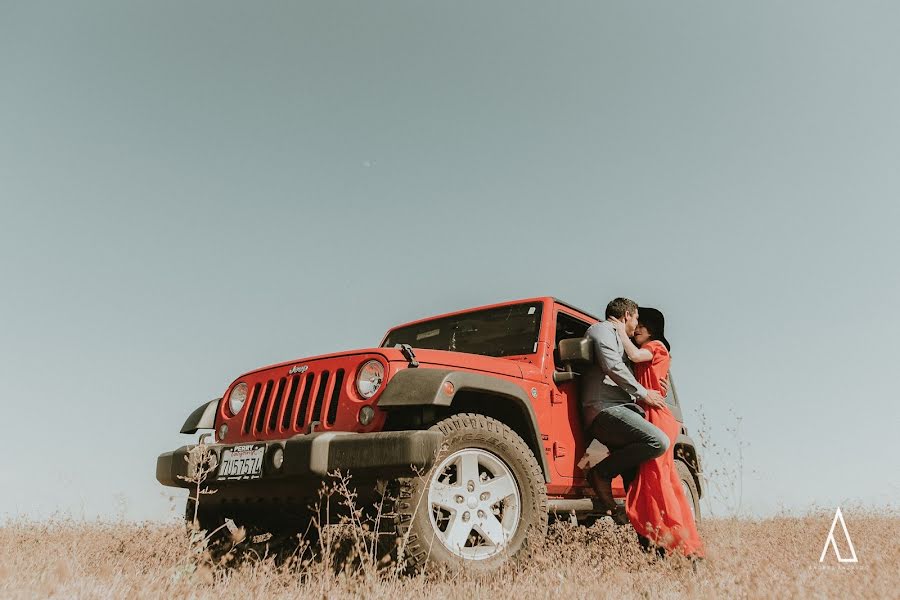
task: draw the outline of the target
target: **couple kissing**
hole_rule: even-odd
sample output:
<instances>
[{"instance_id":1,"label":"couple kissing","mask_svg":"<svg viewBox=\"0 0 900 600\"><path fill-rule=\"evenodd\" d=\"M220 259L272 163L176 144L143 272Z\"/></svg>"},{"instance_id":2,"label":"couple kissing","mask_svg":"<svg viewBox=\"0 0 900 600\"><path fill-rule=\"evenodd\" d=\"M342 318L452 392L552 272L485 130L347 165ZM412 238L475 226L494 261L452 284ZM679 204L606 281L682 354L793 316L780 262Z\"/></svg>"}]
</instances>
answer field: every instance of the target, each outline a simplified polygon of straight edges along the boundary
<instances>
[{"instance_id":1,"label":"couple kissing","mask_svg":"<svg viewBox=\"0 0 900 600\"><path fill-rule=\"evenodd\" d=\"M622 524L626 518L635 528L642 546L649 551L652 547L660 555L678 552L692 558L701 558L705 553L674 462L674 445L681 426L666 404L671 347L664 334L664 319L662 313L654 309L642 308L628 298L616 298L607 305L604 320L591 326L585 334L593 344L595 363L584 372L581 395L583 416L589 435L610 449L609 455L590 469L587 476L605 511ZM619 475L627 492L623 516L614 499L610 482Z\"/></svg>"}]
</instances>

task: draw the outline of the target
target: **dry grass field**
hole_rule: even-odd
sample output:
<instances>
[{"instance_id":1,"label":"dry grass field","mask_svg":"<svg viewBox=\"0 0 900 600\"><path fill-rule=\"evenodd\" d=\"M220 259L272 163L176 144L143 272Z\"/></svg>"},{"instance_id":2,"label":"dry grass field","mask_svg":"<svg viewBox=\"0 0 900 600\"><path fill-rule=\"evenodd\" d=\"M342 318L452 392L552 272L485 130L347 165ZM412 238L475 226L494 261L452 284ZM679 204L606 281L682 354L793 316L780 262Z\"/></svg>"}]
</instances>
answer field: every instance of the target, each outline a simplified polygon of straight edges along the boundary
<instances>
[{"instance_id":1,"label":"dry grass field","mask_svg":"<svg viewBox=\"0 0 900 600\"><path fill-rule=\"evenodd\" d=\"M298 598L518 598L522 599L624 597L663 599L681 597L716 598L900 598L900 515L893 511L870 512L844 508L844 514L859 561L855 564L839 564L831 552L823 563L818 562L833 514L823 512L800 517L778 517L761 520L707 519L700 527L708 548L708 559L695 571L685 560L655 559L639 550L633 530L602 521L589 528L553 524L547 542L528 563L487 579L446 574L402 575L365 564L337 570L320 561L278 566L270 559L247 560L235 568L211 567L191 551L189 538L180 524L90 523L61 520L46 522L10 522L0 527L0 598Z\"/></svg>"}]
</instances>

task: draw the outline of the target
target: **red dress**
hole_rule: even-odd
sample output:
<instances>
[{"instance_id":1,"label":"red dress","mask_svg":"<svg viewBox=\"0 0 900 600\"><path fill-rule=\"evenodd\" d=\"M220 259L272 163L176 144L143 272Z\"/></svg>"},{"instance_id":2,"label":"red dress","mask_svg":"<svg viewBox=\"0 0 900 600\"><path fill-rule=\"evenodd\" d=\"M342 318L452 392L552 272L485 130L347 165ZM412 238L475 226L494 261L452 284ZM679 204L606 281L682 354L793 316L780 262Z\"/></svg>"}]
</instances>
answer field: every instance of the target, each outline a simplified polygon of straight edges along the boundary
<instances>
[{"instance_id":1,"label":"red dress","mask_svg":"<svg viewBox=\"0 0 900 600\"><path fill-rule=\"evenodd\" d=\"M662 456L642 463L637 476L629 488L626 499L626 512L636 531L668 552L679 551L685 555L704 556L704 550L691 512L690 503L683 490L680 478L674 464L674 445L681 426L668 408L645 407L647 420L662 430L669 438L670 446ZM670 362L669 352L661 342L653 340L641 347L654 353L652 360L634 364L635 378L646 388L662 392L660 380L667 376Z\"/></svg>"}]
</instances>

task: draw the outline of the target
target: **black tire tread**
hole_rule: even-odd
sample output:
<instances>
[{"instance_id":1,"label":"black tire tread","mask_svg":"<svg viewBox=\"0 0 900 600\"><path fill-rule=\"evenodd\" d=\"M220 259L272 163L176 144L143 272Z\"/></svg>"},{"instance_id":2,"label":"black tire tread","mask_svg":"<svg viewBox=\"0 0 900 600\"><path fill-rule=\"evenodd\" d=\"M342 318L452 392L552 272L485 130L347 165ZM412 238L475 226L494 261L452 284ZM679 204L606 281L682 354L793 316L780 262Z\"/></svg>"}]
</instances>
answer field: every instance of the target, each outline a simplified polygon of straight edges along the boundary
<instances>
[{"instance_id":1,"label":"black tire tread","mask_svg":"<svg viewBox=\"0 0 900 600\"><path fill-rule=\"evenodd\" d=\"M694 505L695 522L698 523L702 521L699 503L699 495L693 473L685 462L679 459L675 459L675 466L681 479L687 481L690 489L692 497L687 499Z\"/></svg>"},{"instance_id":2,"label":"black tire tread","mask_svg":"<svg viewBox=\"0 0 900 600\"><path fill-rule=\"evenodd\" d=\"M520 488L527 486L537 491L533 496L531 509L538 517L537 528L538 537L529 531L520 551L510 558L514 560L526 559L532 552L536 537L543 539L548 527L548 507L544 474L531 449L517 433L500 421L477 413L457 413L433 425L429 430L442 432L445 437L455 434L465 434L468 441L500 442L510 452L526 458L523 462L527 465L526 481L518 481ZM397 498L394 512L395 528L399 545L405 549L403 558L412 569L424 568L429 559L429 542L419 538L412 529L413 520L417 509L412 500L416 497L417 486L425 484L422 478L404 478L397 481ZM435 467L448 453L446 446L439 452L435 462ZM522 493L523 502L527 496ZM420 505L419 510L424 510Z\"/></svg>"}]
</instances>

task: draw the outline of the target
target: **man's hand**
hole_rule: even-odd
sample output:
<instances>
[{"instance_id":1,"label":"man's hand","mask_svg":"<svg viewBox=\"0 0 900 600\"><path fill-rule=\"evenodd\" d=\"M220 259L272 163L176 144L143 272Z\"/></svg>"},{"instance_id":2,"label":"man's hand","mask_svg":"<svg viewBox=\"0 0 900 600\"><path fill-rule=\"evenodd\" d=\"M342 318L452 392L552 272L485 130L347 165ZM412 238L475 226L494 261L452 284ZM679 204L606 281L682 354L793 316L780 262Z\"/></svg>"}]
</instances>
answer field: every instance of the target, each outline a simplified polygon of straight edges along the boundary
<instances>
[{"instance_id":1,"label":"man's hand","mask_svg":"<svg viewBox=\"0 0 900 600\"><path fill-rule=\"evenodd\" d=\"M648 406L656 408L664 408L666 405L664 398L660 393L654 390L648 390L646 397L643 399L643 403Z\"/></svg>"},{"instance_id":2,"label":"man's hand","mask_svg":"<svg viewBox=\"0 0 900 600\"><path fill-rule=\"evenodd\" d=\"M669 386L669 382L668 373L667 376L663 379L659 381L660 386L662 389L662 393L663 397L669 396L668 395Z\"/></svg>"}]
</instances>

